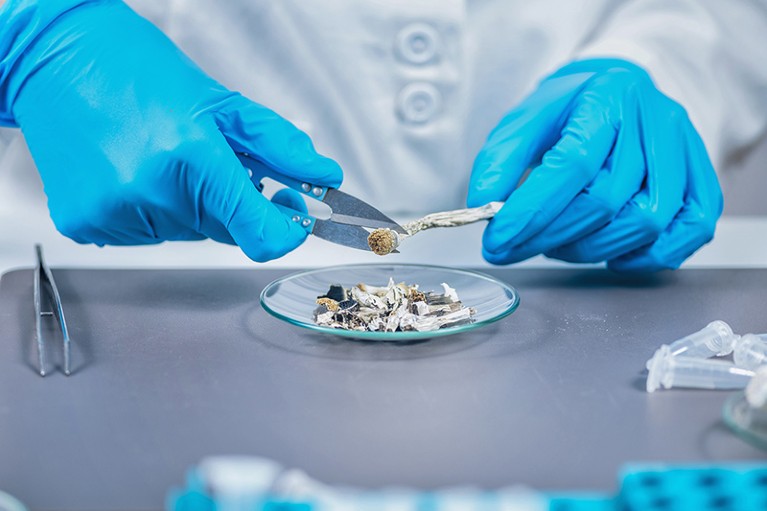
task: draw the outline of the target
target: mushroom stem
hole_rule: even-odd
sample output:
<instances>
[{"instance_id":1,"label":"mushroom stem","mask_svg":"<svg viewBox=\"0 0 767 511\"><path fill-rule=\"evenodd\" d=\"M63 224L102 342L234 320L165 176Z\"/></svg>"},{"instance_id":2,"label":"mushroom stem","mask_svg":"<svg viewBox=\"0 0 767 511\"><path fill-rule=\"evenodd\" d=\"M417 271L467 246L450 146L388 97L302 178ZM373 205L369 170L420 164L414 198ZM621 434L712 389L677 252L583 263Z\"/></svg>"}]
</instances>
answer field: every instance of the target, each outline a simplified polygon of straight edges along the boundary
<instances>
[{"instance_id":1,"label":"mushroom stem","mask_svg":"<svg viewBox=\"0 0 767 511\"><path fill-rule=\"evenodd\" d=\"M394 251L403 240L423 230L439 227L452 227L470 224L478 221L491 219L501 208L504 203L500 202L492 202L480 207L455 210L429 214L417 220L404 224L403 227L408 234L401 234L391 229L381 228L373 230L368 237L368 243L372 251L378 255L387 255Z\"/></svg>"}]
</instances>

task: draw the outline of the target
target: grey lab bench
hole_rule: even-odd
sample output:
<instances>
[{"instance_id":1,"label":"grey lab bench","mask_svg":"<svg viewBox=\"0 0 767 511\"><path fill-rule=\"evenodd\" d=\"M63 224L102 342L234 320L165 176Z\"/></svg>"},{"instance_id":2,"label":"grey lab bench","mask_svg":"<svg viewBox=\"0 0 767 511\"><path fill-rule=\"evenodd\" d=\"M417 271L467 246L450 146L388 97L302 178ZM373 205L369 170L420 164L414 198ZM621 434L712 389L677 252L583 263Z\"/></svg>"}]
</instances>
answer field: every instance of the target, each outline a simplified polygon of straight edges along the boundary
<instances>
[{"instance_id":1,"label":"grey lab bench","mask_svg":"<svg viewBox=\"0 0 767 511\"><path fill-rule=\"evenodd\" d=\"M262 287L287 271L259 270L54 270L73 338L73 376L54 372L43 378L36 373L31 270L9 271L0 282L0 486L35 509L160 509L169 487L181 485L186 470L205 456L221 454L260 455L303 470L323 482L376 488L394 484L433 488L470 483L491 489L518 482L541 490L616 491L618 469L627 462L657 461L670 462L764 461L767 455L732 435L720 419L727 392L670 390L648 395L644 390L644 363L658 345L697 330L713 319L725 319L739 332L767 331L767 270L685 270L644 278L622 276L599 270L546 270L500 269L488 272L518 288L522 302L517 312L501 321L464 334L404 345L350 341L288 325L268 315L257 302Z\"/></svg>"}]
</instances>

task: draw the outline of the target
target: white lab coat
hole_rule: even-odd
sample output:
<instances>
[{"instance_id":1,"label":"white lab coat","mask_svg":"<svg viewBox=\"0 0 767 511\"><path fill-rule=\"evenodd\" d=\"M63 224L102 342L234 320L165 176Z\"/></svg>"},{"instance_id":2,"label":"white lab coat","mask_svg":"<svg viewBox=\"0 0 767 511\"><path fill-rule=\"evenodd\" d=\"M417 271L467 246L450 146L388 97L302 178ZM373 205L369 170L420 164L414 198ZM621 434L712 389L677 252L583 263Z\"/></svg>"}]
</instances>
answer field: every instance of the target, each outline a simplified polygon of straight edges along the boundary
<instances>
[{"instance_id":1,"label":"white lab coat","mask_svg":"<svg viewBox=\"0 0 767 511\"><path fill-rule=\"evenodd\" d=\"M222 83L279 112L310 134L319 151L339 161L345 172L344 190L367 200L391 214L402 217L463 206L472 160L495 123L547 74L570 60L593 56L614 56L632 60L647 68L661 89L686 107L720 173L726 173L728 159L763 140L767 125L767 5L764 0L535 1L489 0L127 0L131 6L154 22L207 72ZM4 129L0 133L0 229L4 246L29 261L33 237L75 255L66 262L99 263L104 252L62 241L47 216L41 187L19 133ZM187 243L182 249L155 248L139 252L156 265L165 256L178 258L181 250L194 262L194 252ZM208 249L200 263L241 261L229 248ZM477 236L470 243L471 254L480 254Z\"/></svg>"}]
</instances>

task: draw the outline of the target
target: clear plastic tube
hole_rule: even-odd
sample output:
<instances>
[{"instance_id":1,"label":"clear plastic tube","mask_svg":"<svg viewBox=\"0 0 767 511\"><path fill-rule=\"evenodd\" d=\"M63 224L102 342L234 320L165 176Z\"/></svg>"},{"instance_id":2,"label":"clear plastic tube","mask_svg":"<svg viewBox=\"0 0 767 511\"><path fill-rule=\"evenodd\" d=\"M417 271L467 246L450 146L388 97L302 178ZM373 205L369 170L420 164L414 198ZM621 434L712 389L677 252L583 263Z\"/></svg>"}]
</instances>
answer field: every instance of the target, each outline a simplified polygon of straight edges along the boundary
<instances>
[{"instance_id":1,"label":"clear plastic tube","mask_svg":"<svg viewBox=\"0 0 767 511\"><path fill-rule=\"evenodd\" d=\"M767 364L767 342L758 336L753 334L746 334L737 342L734 350L733 357L736 365L750 369L755 369L762 365Z\"/></svg>"},{"instance_id":2,"label":"clear plastic tube","mask_svg":"<svg viewBox=\"0 0 767 511\"><path fill-rule=\"evenodd\" d=\"M708 358L714 356L725 356L731 353L739 336L735 334L727 323L721 320L717 320L710 323L704 328L694 333L673 342L669 346L673 356L679 356L701 358Z\"/></svg>"},{"instance_id":3,"label":"clear plastic tube","mask_svg":"<svg viewBox=\"0 0 767 511\"><path fill-rule=\"evenodd\" d=\"M740 367L728 362L715 360L710 360L681 356L674 356L669 347L665 345L658 349L647 365L649 371L646 384L647 392L652 392L661 387L668 389L677 387L709 389L742 389L746 387L754 374L752 370Z\"/></svg>"},{"instance_id":4,"label":"clear plastic tube","mask_svg":"<svg viewBox=\"0 0 767 511\"><path fill-rule=\"evenodd\" d=\"M704 359L716 356L725 356L731 353L740 336L734 333L730 327L726 322L719 320L715 320L702 329L694 333L677 340L668 345L662 345L668 347L672 356L679 357L687 357ZM649 370L651 361L649 359L645 367Z\"/></svg>"}]
</instances>

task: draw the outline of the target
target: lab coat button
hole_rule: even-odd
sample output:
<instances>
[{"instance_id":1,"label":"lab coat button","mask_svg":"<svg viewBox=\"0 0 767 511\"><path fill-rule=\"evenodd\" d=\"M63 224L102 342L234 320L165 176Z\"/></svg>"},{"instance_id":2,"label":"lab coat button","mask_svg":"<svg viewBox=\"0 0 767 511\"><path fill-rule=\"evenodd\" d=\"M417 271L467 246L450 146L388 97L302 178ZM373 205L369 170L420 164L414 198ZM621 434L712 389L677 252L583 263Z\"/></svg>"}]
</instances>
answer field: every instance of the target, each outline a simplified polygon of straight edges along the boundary
<instances>
[{"instance_id":1,"label":"lab coat button","mask_svg":"<svg viewBox=\"0 0 767 511\"><path fill-rule=\"evenodd\" d=\"M437 115L440 109L442 100L440 92L431 84L423 82L417 82L406 85L400 92L397 100L398 112L401 119L405 122L415 124L419 124L427 122Z\"/></svg>"},{"instance_id":2,"label":"lab coat button","mask_svg":"<svg viewBox=\"0 0 767 511\"><path fill-rule=\"evenodd\" d=\"M438 32L430 25L423 23L414 23L403 28L397 35L395 45L397 55L403 60L408 63L415 64L425 64L433 60L439 52L440 41Z\"/></svg>"}]
</instances>

